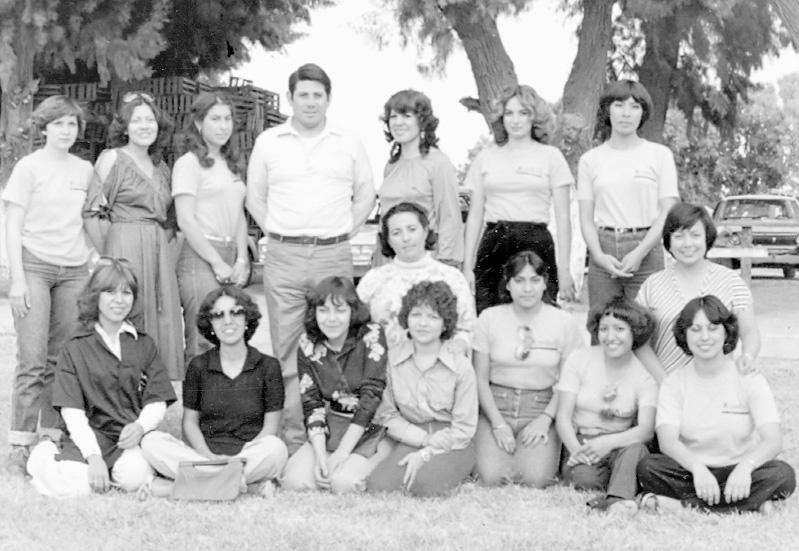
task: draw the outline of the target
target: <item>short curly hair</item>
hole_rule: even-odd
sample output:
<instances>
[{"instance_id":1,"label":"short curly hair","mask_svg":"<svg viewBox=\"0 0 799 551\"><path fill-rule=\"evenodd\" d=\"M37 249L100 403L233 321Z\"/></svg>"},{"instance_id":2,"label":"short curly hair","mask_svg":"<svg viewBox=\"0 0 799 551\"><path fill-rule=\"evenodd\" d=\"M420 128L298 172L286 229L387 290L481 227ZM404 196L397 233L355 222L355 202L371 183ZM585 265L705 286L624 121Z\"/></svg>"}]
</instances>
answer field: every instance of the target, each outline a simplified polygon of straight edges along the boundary
<instances>
[{"instance_id":1,"label":"short curly hair","mask_svg":"<svg viewBox=\"0 0 799 551\"><path fill-rule=\"evenodd\" d=\"M101 257L78 300L78 321L83 325L89 327L99 320L99 297L100 293L127 287L131 290L134 298L131 310L135 307L138 296L138 282L131 265L126 259L107 257Z\"/></svg>"},{"instance_id":2,"label":"short curly hair","mask_svg":"<svg viewBox=\"0 0 799 551\"><path fill-rule=\"evenodd\" d=\"M388 142L392 143L394 138L390 130L389 122L392 111L404 115L411 113L417 117L420 132L419 151L422 156L426 155L432 147L437 147L439 139L436 135L439 119L435 117L430 99L424 93L411 89L406 89L393 94L385 104L381 119L385 125L384 134ZM390 151L389 163L394 163L400 158L402 146L394 141Z\"/></svg>"},{"instance_id":3,"label":"short curly hair","mask_svg":"<svg viewBox=\"0 0 799 551\"><path fill-rule=\"evenodd\" d=\"M447 283L440 281L421 281L410 288L403 298L401 307L398 317L399 324L403 329L408 329L408 316L413 308L419 306L427 306L436 312L443 319L443 327L440 340L448 340L453 336L456 329L458 320L457 299Z\"/></svg>"},{"instance_id":4,"label":"short curly hair","mask_svg":"<svg viewBox=\"0 0 799 551\"><path fill-rule=\"evenodd\" d=\"M697 222L701 222L705 229L706 236L705 237L706 248L704 256L706 257L708 252L714 245L717 235L717 230L709 214L703 207L687 203L676 203L669 211L665 220L662 235L662 239L665 250L672 254L670 249L671 245L671 237L674 232L681 230L687 230L693 227Z\"/></svg>"},{"instance_id":5,"label":"short curly hair","mask_svg":"<svg viewBox=\"0 0 799 551\"><path fill-rule=\"evenodd\" d=\"M235 107L227 94L217 91L212 92L204 92L197 96L191 106L188 119L182 133L176 139L178 155L190 152L195 154L201 167L206 168L213 167L214 159L209 156L208 148L198 127L202 125L206 117L212 108L217 105L227 106L230 110L233 123L231 138L220 148L220 152L231 172L238 176L243 178L245 172L241 155L233 136L236 132L235 113Z\"/></svg>"},{"instance_id":6,"label":"short curly hair","mask_svg":"<svg viewBox=\"0 0 799 551\"><path fill-rule=\"evenodd\" d=\"M673 328L673 333L677 344L687 355L692 356L693 354L688 345L686 336L689 329L693 324L696 315L701 309L711 323L722 325L725 331L725 339L722 350L725 355L731 353L737 345L739 333L739 326L737 316L728 309L721 300L714 295L705 295L691 300L685 305L675 321Z\"/></svg>"},{"instance_id":7,"label":"short curly hair","mask_svg":"<svg viewBox=\"0 0 799 551\"><path fill-rule=\"evenodd\" d=\"M649 341L655 329L654 319L650 312L639 304L630 301L621 295L613 298L605 304L595 306L589 311L586 326L594 342L598 340L598 331L601 320L607 316L613 317L626 323L630 328L633 338L632 349L636 350Z\"/></svg>"},{"instance_id":8,"label":"short curly hair","mask_svg":"<svg viewBox=\"0 0 799 551\"><path fill-rule=\"evenodd\" d=\"M245 326L244 339L247 343L255 333L262 315L257 305L246 291L234 284L225 284L211 291L203 300L199 308L196 322L198 330L203 337L215 346L219 346L219 340L214 331L210 314L219 298L225 296L233 298L238 306L243 308L245 316Z\"/></svg>"},{"instance_id":9,"label":"short curly hair","mask_svg":"<svg viewBox=\"0 0 799 551\"><path fill-rule=\"evenodd\" d=\"M551 108L531 86L525 85L515 85L504 89L500 95L491 102L491 110L489 118L496 145L504 145L508 140L508 134L503 121L506 106L510 99L516 97L522 105L532 113L533 121L531 136L533 140L543 143L548 143L551 128L554 122L554 115Z\"/></svg>"},{"instance_id":10,"label":"short curly hair","mask_svg":"<svg viewBox=\"0 0 799 551\"><path fill-rule=\"evenodd\" d=\"M427 232L425 243L425 250L433 250L437 242L437 233L430 228L430 221L424 209L416 203L410 202L401 202L390 208L386 213L381 216L380 223L380 230L378 235L382 256L389 258L394 258L396 253L389 243L388 234L389 236L388 222L394 215L406 212L415 214L418 218L421 225Z\"/></svg>"},{"instance_id":11,"label":"short curly hair","mask_svg":"<svg viewBox=\"0 0 799 551\"><path fill-rule=\"evenodd\" d=\"M144 105L150 108L154 115L158 126L158 131L155 141L148 148L148 153L154 164L158 165L163 159L164 150L172 140L174 125L171 119L149 99L145 94L133 92L134 96L129 102L122 102L110 125L108 131L107 145L111 148L121 147L127 144L129 140L127 131L133 112L135 108Z\"/></svg>"},{"instance_id":12,"label":"short curly hair","mask_svg":"<svg viewBox=\"0 0 799 551\"><path fill-rule=\"evenodd\" d=\"M346 303L351 308L351 315L347 338L360 336L366 326L371 319L369 308L359 299L352 281L348 278L337 276L331 276L321 280L306 296L306 310L304 316L304 328L309 339L312 343L317 344L324 342L326 337L319 327L316 316L317 307L323 305L329 297L334 304Z\"/></svg>"}]
</instances>

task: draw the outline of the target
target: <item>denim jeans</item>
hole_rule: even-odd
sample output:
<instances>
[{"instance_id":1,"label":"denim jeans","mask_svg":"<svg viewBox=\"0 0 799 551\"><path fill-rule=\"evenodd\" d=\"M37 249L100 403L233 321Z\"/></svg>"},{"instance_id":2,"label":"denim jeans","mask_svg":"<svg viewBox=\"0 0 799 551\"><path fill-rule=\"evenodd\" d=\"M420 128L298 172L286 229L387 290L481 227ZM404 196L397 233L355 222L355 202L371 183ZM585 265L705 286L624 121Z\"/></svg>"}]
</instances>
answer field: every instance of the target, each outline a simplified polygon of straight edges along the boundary
<instances>
[{"instance_id":1,"label":"denim jeans","mask_svg":"<svg viewBox=\"0 0 799 551\"><path fill-rule=\"evenodd\" d=\"M629 301L634 301L639 289L645 280L652 274L664 268L664 252L661 244L656 244L643 259L639 268L631 278L616 278L595 263L592 257L589 262L588 280L589 306L603 305L613 298L624 295ZM627 254L637 247L646 234L646 230L624 233L597 229L601 249L604 253L609 254L620 260Z\"/></svg>"},{"instance_id":2,"label":"denim jeans","mask_svg":"<svg viewBox=\"0 0 799 551\"><path fill-rule=\"evenodd\" d=\"M41 260L23 249L22 260L31 308L25 316L13 316L17 337L17 364L13 380L11 423L8 442L13 445L31 445L36 439L37 424L47 434L58 435L59 416L52 407L52 387L58 355L76 328L78 312L77 301L88 279L88 266L58 266Z\"/></svg>"},{"instance_id":3,"label":"denim jeans","mask_svg":"<svg viewBox=\"0 0 799 551\"><path fill-rule=\"evenodd\" d=\"M640 460L649 455L646 445L641 443L636 443L625 447L614 449L597 463L590 465L582 463L570 466L564 464L563 471L563 480L574 487L579 490L596 491L606 492L607 496L625 499L634 499L638 489L636 470ZM586 438L578 437L583 444Z\"/></svg>"},{"instance_id":4,"label":"denim jeans","mask_svg":"<svg viewBox=\"0 0 799 551\"><path fill-rule=\"evenodd\" d=\"M496 406L502 415L504 421L511 429L516 439L515 451L511 455L500 448L495 439L491 425L486 416L480 415L475 438L478 476L482 484L491 486L515 482L542 488L555 482L561 445L553 422L548 435L548 442L530 447L523 444L521 437L522 430L533 420L539 417L552 399L553 389L533 390L513 388L491 384L492 395Z\"/></svg>"},{"instance_id":5,"label":"denim jeans","mask_svg":"<svg viewBox=\"0 0 799 551\"><path fill-rule=\"evenodd\" d=\"M195 252L188 242L184 240L177 263L177 279L181 303L183 308L184 329L185 341L184 362L186 367L194 357L212 348L211 343L201 336L197 328L197 317L200 305L208 293L218 288L219 284L211 266ZM230 265L235 262L237 254L237 247L235 242L226 242L211 240L209 242L216 250L224 261Z\"/></svg>"}]
</instances>

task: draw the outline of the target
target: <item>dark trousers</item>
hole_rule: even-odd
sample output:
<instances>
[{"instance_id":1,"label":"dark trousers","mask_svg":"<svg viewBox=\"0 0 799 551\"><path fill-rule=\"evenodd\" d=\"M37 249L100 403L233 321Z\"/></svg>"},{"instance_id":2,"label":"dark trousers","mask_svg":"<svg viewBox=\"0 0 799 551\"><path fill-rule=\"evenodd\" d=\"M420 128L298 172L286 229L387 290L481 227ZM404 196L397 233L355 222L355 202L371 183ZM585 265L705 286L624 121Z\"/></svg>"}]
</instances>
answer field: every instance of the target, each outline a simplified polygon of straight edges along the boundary
<instances>
[{"instance_id":1,"label":"dark trousers","mask_svg":"<svg viewBox=\"0 0 799 551\"><path fill-rule=\"evenodd\" d=\"M475 280L476 307L478 314L486 308L500 303L499 292L503 266L509 258L520 251L531 250L539 256L547 267L548 282L545 295L549 297L552 303L556 302L559 287L554 242L550 233L545 224L537 223L500 221L496 223L488 223L484 232L478 248L474 270Z\"/></svg>"},{"instance_id":2,"label":"dark trousers","mask_svg":"<svg viewBox=\"0 0 799 551\"><path fill-rule=\"evenodd\" d=\"M636 469L640 460L649 454L646 445L638 443L622 448L614 449L597 463L592 465L582 464L563 467L563 480L580 490L606 491L607 496L625 499L634 499L638 487L636 473Z\"/></svg>"},{"instance_id":3,"label":"dark trousers","mask_svg":"<svg viewBox=\"0 0 799 551\"><path fill-rule=\"evenodd\" d=\"M736 465L708 468L718 482L721 494L720 504L710 506L696 495L691 473L670 457L662 454L653 454L639 461L637 471L639 483L643 491L678 499L686 506L708 511L721 512L732 512L755 511L766 501L784 499L792 494L796 485L794 469L782 460L770 460L753 471L751 477L752 481L749 498L728 504L724 499L725 482Z\"/></svg>"}]
</instances>

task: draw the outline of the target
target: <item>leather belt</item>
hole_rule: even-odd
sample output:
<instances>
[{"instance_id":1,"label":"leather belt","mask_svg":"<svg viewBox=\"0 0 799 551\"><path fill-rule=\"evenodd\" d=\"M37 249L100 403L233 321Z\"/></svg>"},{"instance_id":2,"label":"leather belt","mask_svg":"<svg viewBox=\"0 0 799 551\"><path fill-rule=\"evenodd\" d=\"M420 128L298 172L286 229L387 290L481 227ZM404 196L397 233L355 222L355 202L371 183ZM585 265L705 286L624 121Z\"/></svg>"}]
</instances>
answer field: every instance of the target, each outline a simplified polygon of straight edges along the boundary
<instances>
[{"instance_id":1,"label":"leather belt","mask_svg":"<svg viewBox=\"0 0 799 551\"><path fill-rule=\"evenodd\" d=\"M600 226L598 229L602 231L607 231L617 233L635 233L647 231L652 227L639 227L621 228L606 226Z\"/></svg>"},{"instance_id":2,"label":"leather belt","mask_svg":"<svg viewBox=\"0 0 799 551\"><path fill-rule=\"evenodd\" d=\"M343 234L333 237L299 236L286 236L268 231L268 239L290 244L313 245L332 245L341 243L349 240L349 234Z\"/></svg>"}]
</instances>

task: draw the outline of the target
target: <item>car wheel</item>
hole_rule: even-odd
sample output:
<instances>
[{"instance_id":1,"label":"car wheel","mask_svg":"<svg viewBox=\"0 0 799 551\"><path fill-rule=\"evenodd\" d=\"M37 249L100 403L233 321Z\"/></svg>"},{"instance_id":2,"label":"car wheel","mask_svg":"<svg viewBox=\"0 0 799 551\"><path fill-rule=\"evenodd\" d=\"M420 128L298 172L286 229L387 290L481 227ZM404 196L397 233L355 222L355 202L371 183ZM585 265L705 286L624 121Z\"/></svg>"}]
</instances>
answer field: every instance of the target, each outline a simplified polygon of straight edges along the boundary
<instances>
[{"instance_id":1,"label":"car wheel","mask_svg":"<svg viewBox=\"0 0 799 551\"><path fill-rule=\"evenodd\" d=\"M783 269L783 273L785 278L788 279L794 279L796 274L796 267L794 266L784 266Z\"/></svg>"}]
</instances>

